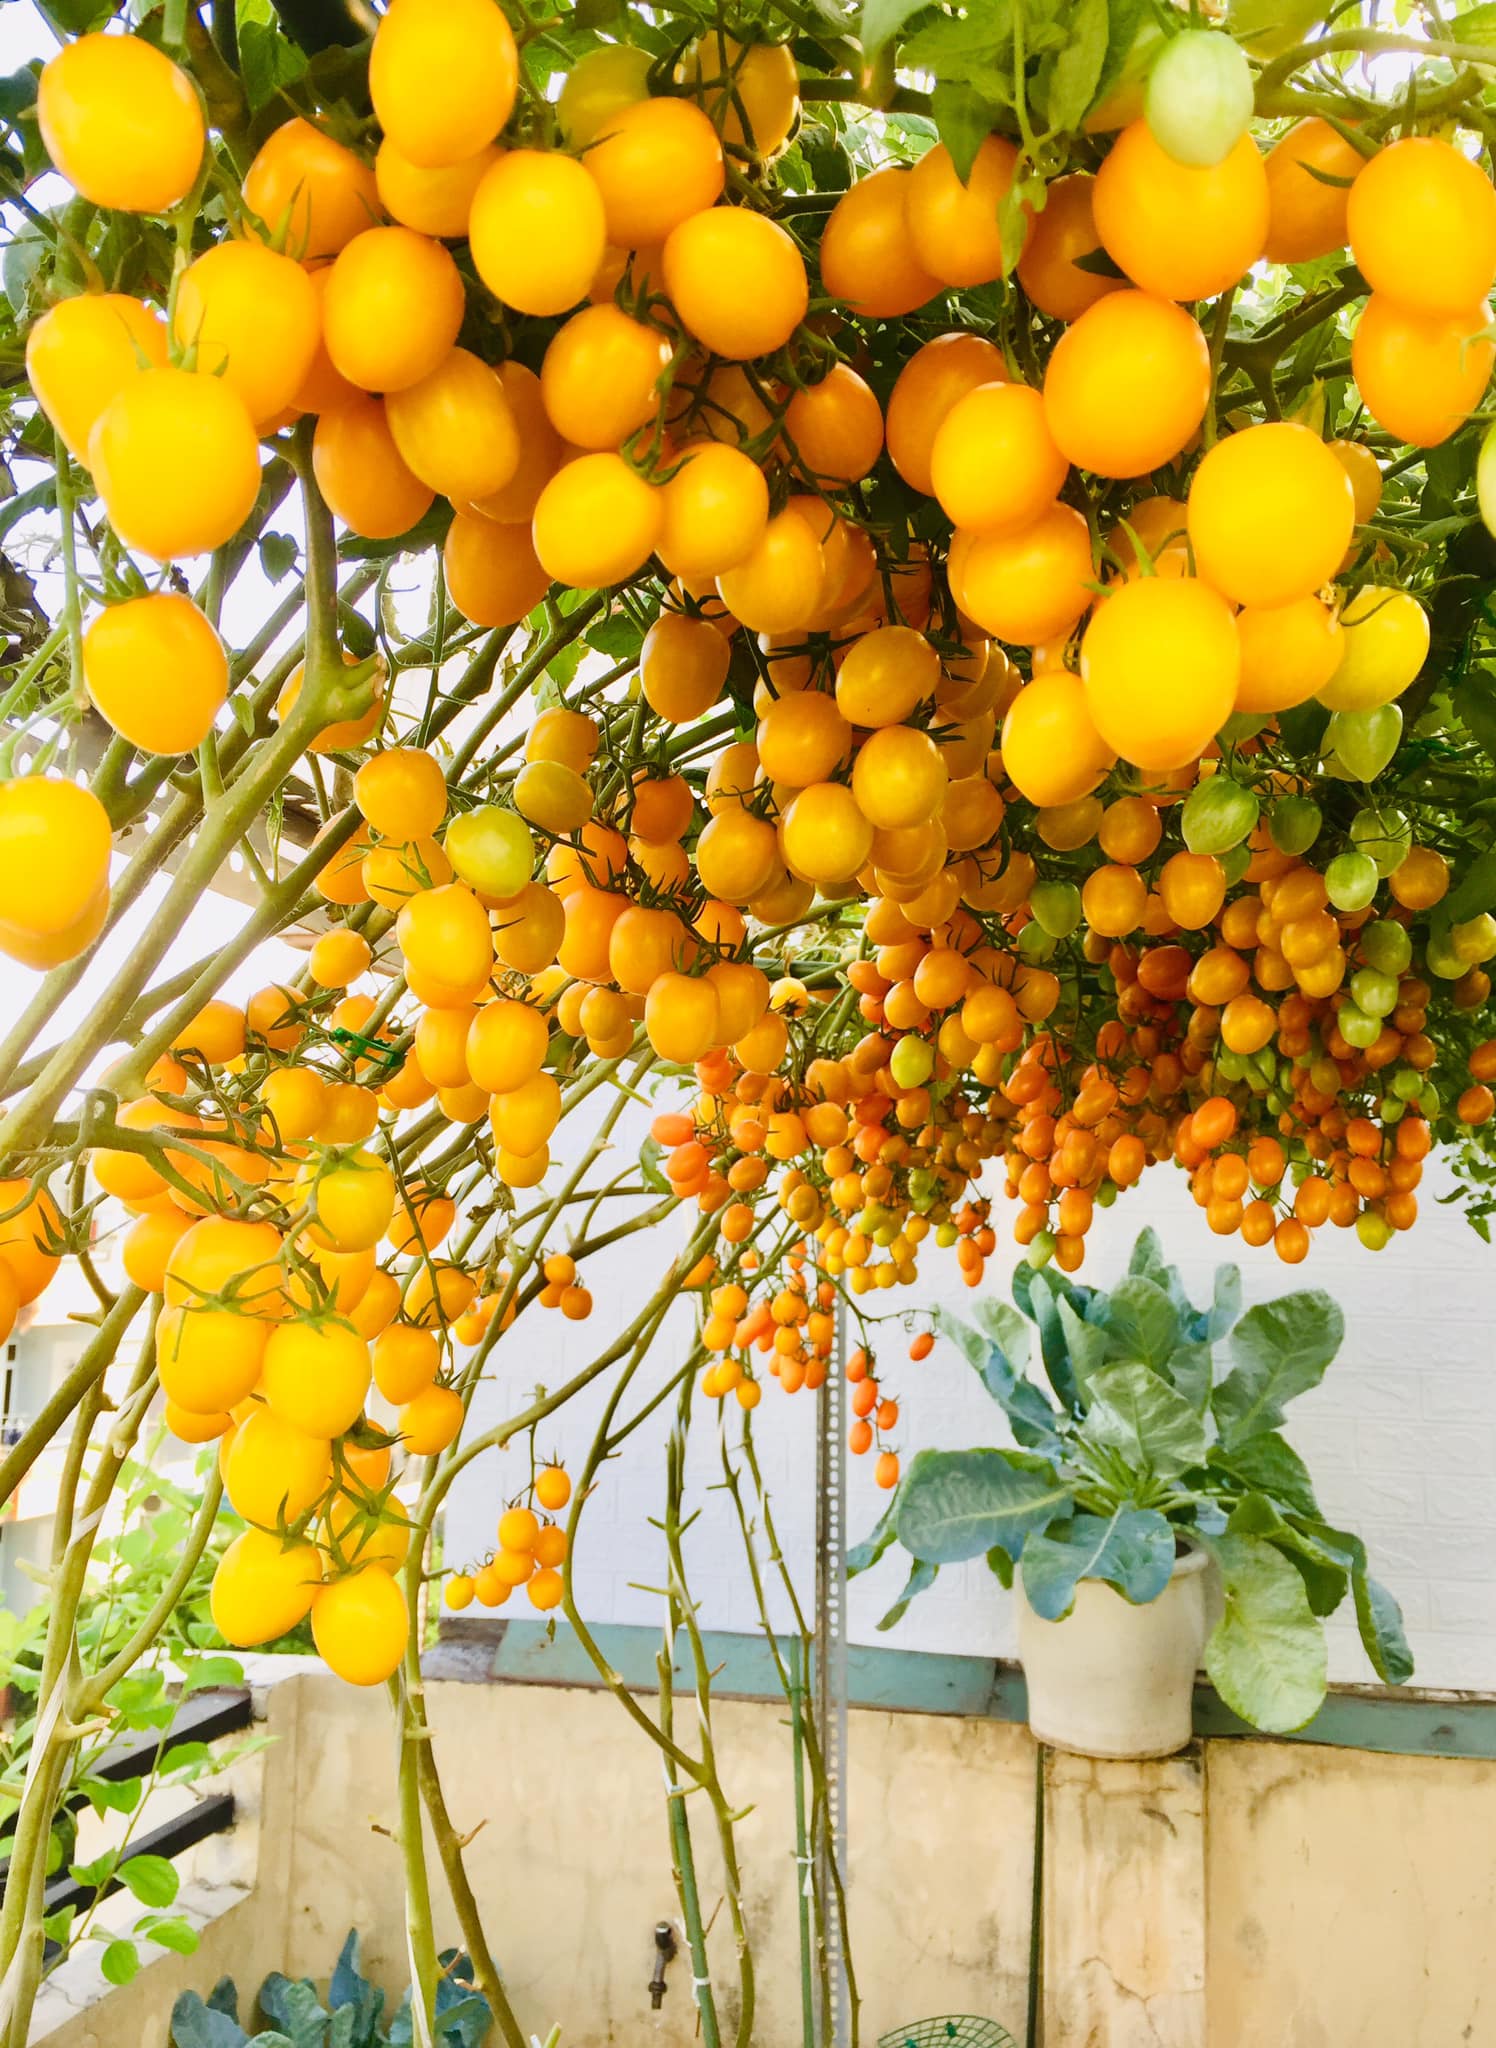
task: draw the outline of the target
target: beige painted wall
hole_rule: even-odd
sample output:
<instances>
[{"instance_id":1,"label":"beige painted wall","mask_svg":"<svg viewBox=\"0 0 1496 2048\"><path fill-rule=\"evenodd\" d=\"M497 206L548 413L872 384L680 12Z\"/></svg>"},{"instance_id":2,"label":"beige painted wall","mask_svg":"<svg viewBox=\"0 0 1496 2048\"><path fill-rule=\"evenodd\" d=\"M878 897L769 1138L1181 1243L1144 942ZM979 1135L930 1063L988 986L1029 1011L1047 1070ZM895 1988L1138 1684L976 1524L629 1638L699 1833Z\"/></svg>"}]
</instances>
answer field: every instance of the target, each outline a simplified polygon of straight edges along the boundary
<instances>
[{"instance_id":1,"label":"beige painted wall","mask_svg":"<svg viewBox=\"0 0 1496 2048\"><path fill-rule=\"evenodd\" d=\"M1384 1756L1283 1743L1222 1741L1157 1765L1100 1764L1051 1754L1045 1778L1044 2048L1356 2048L1385 2040L1418 2048L1496 2048L1496 1764ZM663 2013L648 2009L653 1923L676 1916L657 1757L606 1694L535 1686L436 1683L428 1691L439 1758L457 1826L476 1828L468 1867L523 2026L541 2035L559 2019L569 2048L688 2048L695 2038L687 1958L672 1962ZM49 1991L33 2037L53 2048L164 2048L170 2003L184 1983L206 1991L225 1969L250 1988L272 1966L325 1979L348 1926L360 1927L370 1971L393 1988L406 1981L398 1853L391 1838L393 1750L386 1702L314 1673L275 1686L267 1704L274 1745L240 1769L241 1827L194 1853L189 1904L208 1918L197 1958L165 1957L101 2006L68 2007L91 1990L85 1969ZM952 2011L992 2015L1024 2038L1036 1758L1026 1731L999 1722L855 1710L850 1717L853 1944L864 1995L864 2042L906 2020ZM759 1989L754 2042L785 2048L800 2037L788 1729L775 1706L723 1700L713 1716L730 1799L750 1809L737 1832ZM709 1812L691 1801L706 1910L721 1897ZM724 2020L736 2021L730 1938L720 1913L710 1942ZM439 1934L455 1938L443 1897Z\"/></svg>"}]
</instances>

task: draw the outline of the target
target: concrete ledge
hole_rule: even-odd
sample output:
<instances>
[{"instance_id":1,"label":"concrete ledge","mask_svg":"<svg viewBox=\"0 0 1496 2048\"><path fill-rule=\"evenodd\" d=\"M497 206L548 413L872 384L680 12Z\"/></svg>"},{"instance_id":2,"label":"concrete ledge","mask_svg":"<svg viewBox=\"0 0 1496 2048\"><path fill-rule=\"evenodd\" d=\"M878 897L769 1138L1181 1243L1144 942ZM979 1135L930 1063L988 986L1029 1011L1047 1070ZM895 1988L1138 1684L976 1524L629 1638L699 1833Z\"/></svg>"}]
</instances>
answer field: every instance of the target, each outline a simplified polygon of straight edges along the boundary
<instances>
[{"instance_id":1,"label":"concrete ledge","mask_svg":"<svg viewBox=\"0 0 1496 2048\"><path fill-rule=\"evenodd\" d=\"M1287 1741L1389 1754L1496 1760L1496 1695L1427 1691L1371 1685L1334 1687L1314 1719L1294 1734L1265 1737L1237 1718L1203 1679L1194 1690L1194 1730L1198 1738ZM952 1715L1024 1723L1027 1718L1026 1686L1020 1666L1007 1661L854 1644L848 1651L849 1702L854 1706L895 1712ZM601 1685L594 1665L568 1626L533 1619L443 1619L439 1643L422 1658L429 1677L464 1683L504 1682L591 1689ZM717 1696L749 1701L782 1697L768 1644L761 1635L706 1631L704 1638ZM632 1692L654 1693L659 1631L639 1625L607 1624L590 1631L610 1666ZM683 1690L692 1687L688 1656L678 1647L674 1667Z\"/></svg>"}]
</instances>

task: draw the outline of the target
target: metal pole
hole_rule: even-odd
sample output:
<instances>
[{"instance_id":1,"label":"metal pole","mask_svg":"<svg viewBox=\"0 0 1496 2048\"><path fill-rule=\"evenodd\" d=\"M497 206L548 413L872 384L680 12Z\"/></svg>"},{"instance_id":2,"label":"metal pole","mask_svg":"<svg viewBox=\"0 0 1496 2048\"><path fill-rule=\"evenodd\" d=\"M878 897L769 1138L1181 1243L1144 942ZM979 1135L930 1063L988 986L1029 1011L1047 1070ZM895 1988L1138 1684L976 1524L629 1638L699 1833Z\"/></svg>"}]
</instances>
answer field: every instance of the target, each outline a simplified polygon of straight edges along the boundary
<instances>
[{"instance_id":1,"label":"metal pole","mask_svg":"<svg viewBox=\"0 0 1496 2048\"><path fill-rule=\"evenodd\" d=\"M833 1360L818 1407L814 1712L825 1777L827 1822L818 1839L817 1876L829 1998L823 2002L820 2037L822 2048L850 2048L850 2004L840 1917L836 1911L832 1864L847 1884L846 1754L847 1750L847 1603L845 1511L846 1505L846 1309L839 1302Z\"/></svg>"}]
</instances>

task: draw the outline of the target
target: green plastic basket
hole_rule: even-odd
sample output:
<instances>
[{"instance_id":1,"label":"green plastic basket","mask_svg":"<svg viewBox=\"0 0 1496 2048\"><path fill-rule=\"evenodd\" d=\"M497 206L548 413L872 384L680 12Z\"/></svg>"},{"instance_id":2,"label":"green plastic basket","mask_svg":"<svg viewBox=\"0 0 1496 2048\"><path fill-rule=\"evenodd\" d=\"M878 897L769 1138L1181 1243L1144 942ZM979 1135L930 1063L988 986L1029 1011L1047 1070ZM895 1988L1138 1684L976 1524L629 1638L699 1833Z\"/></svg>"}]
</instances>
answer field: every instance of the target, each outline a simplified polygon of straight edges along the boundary
<instances>
[{"instance_id":1,"label":"green plastic basket","mask_svg":"<svg viewBox=\"0 0 1496 2048\"><path fill-rule=\"evenodd\" d=\"M941 2017L908 2024L879 2037L877 2048L1017 2048L1012 2035L997 2022L971 2015Z\"/></svg>"}]
</instances>

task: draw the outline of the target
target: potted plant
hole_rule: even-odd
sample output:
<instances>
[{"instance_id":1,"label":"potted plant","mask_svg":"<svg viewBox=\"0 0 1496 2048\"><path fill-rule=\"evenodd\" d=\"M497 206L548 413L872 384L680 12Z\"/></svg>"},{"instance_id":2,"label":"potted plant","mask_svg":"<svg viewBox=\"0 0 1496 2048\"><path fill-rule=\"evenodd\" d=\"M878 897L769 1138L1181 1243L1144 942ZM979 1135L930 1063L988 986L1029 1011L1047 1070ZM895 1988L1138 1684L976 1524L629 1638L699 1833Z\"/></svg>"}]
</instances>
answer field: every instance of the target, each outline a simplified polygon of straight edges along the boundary
<instances>
[{"instance_id":1,"label":"potted plant","mask_svg":"<svg viewBox=\"0 0 1496 2048\"><path fill-rule=\"evenodd\" d=\"M982 1556L1005 1587L1016 1586L1031 1728L1041 1742L1103 1756L1167 1755L1190 1739L1192 1681L1201 1656L1219 1695L1242 1718L1265 1732L1294 1731L1313 1717L1327 1689L1323 1621L1350 1592L1369 1661L1384 1682L1403 1682L1413 1670L1396 1602L1370 1574L1363 1542L1324 1520L1306 1467L1280 1431L1286 1403L1320 1382L1343 1337L1343 1317L1322 1290L1296 1291L1241 1313L1238 1269L1219 1268L1209 1309L1196 1309L1149 1229L1136 1241L1127 1276L1110 1292L1080 1285L1054 1269L1020 1265L1012 1284L1016 1304L978 1300L971 1324L941 1311L940 1319L1006 1415L1017 1447L920 1452L875 1531L848 1558L851 1572L865 1569L897 1541L914 1560L906 1588L880 1627L892 1627L943 1565ZM1048 1391L1026 1372L1035 1335Z\"/></svg>"}]
</instances>

